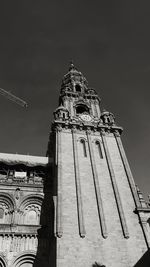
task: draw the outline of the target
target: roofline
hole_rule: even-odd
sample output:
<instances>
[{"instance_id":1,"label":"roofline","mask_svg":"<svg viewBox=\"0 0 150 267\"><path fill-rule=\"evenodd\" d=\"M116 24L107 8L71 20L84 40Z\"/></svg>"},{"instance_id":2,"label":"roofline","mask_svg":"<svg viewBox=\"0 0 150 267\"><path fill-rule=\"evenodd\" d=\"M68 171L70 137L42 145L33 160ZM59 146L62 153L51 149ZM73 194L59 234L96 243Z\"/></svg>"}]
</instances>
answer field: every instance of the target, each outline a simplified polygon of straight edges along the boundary
<instances>
[{"instance_id":1,"label":"roofline","mask_svg":"<svg viewBox=\"0 0 150 267\"><path fill-rule=\"evenodd\" d=\"M32 167L37 166L44 166L46 167L47 165L52 163L52 158L39 156L26 155L20 154L14 154L4 153L0 153L0 162L3 163L10 165L14 165L23 164L26 166Z\"/></svg>"}]
</instances>

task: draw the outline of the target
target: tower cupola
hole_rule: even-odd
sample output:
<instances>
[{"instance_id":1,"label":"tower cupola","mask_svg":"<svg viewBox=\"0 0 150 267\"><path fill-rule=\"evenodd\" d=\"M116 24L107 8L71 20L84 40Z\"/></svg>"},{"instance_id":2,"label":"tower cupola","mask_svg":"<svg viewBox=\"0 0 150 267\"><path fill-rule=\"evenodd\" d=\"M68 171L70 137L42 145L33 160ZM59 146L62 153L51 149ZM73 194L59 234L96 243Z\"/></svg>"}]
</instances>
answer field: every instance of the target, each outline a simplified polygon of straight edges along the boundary
<instances>
[{"instance_id":1,"label":"tower cupola","mask_svg":"<svg viewBox=\"0 0 150 267\"><path fill-rule=\"evenodd\" d=\"M71 61L71 63L69 69L69 71L64 76L62 81L61 92L61 93L66 92L73 92L78 94L82 93L81 94L86 92L88 87L88 83L86 79L81 72L77 70L77 69Z\"/></svg>"},{"instance_id":2,"label":"tower cupola","mask_svg":"<svg viewBox=\"0 0 150 267\"><path fill-rule=\"evenodd\" d=\"M61 91L60 89L59 105L61 105L67 108L69 112L70 119L74 119L72 118L78 119L81 113L82 114L87 114L92 116L91 119L100 119L100 99L97 94L95 90L96 89L90 88L88 87L88 83L86 79L82 73L76 68L72 62L71 61L70 66L68 72L65 74L62 80Z\"/></svg>"}]
</instances>

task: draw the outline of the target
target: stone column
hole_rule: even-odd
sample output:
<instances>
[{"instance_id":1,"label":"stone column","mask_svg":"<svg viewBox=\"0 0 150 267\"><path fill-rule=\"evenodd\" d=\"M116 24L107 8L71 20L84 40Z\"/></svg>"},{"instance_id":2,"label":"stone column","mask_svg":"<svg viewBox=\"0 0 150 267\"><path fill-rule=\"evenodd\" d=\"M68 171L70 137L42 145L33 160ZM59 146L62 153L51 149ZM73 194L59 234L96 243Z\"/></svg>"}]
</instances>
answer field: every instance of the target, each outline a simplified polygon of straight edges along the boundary
<instances>
[{"instance_id":1,"label":"stone column","mask_svg":"<svg viewBox=\"0 0 150 267\"><path fill-rule=\"evenodd\" d=\"M108 148L107 144L104 130L103 130L101 135L103 143L105 154L107 162L110 175L111 180L114 193L118 210L119 215L122 228L123 232L125 238L129 238L129 234L127 225L125 215L123 209L121 200L118 188L116 181L115 175L112 164L111 159Z\"/></svg>"},{"instance_id":2,"label":"stone column","mask_svg":"<svg viewBox=\"0 0 150 267\"><path fill-rule=\"evenodd\" d=\"M76 188L77 204L78 217L79 229L79 233L82 238L84 238L86 234L85 230L84 219L83 211L82 196L81 191L80 176L79 169L78 156L77 145L76 132L76 128L72 128L72 135L73 147L74 161L75 179Z\"/></svg>"},{"instance_id":3,"label":"stone column","mask_svg":"<svg viewBox=\"0 0 150 267\"><path fill-rule=\"evenodd\" d=\"M98 176L97 172L96 167L94 156L92 145L91 139L91 135L90 130L87 130L87 135L89 150L90 157L92 170L94 183L95 190L97 203L99 217L100 223L102 234L103 237L106 238L107 238L108 234L107 233L107 229L105 219L103 206L101 194L99 185Z\"/></svg>"}]
</instances>

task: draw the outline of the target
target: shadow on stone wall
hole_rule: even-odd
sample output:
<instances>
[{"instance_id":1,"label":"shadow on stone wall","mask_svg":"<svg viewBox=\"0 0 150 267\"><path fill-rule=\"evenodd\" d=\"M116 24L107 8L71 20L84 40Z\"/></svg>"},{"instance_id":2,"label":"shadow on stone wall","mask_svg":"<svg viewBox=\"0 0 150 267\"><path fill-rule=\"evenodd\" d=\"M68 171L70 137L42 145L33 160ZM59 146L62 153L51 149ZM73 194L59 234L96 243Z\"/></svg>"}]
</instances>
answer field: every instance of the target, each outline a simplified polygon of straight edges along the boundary
<instances>
[{"instance_id":1,"label":"shadow on stone wall","mask_svg":"<svg viewBox=\"0 0 150 267\"><path fill-rule=\"evenodd\" d=\"M134 266L135 267L150 267L150 249L148 250L147 251L141 258Z\"/></svg>"},{"instance_id":2,"label":"shadow on stone wall","mask_svg":"<svg viewBox=\"0 0 150 267\"><path fill-rule=\"evenodd\" d=\"M53 191L53 187L54 188L52 179L53 175L52 170L49 165L48 169L44 184L43 193L44 191L44 197L41 209L41 214L40 221L41 227L38 231L38 244L37 251L33 267L47 267L51 266L52 267L56 267L56 238L54 235L54 212Z\"/></svg>"}]
</instances>

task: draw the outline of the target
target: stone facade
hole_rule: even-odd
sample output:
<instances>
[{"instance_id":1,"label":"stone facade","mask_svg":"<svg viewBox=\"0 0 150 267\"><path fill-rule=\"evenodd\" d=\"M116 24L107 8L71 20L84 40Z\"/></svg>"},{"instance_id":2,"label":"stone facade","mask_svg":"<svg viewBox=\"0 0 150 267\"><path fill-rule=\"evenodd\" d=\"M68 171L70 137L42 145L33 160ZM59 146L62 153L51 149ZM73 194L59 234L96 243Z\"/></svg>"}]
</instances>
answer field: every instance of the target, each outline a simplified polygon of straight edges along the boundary
<instances>
[{"instance_id":1,"label":"stone facade","mask_svg":"<svg viewBox=\"0 0 150 267\"><path fill-rule=\"evenodd\" d=\"M32 156L4 154L0 153L0 158L0 230L0 266L24 266L28 267L33 265L38 266L48 258L49 241L48 239L49 231L46 227L49 223L50 220L49 211L45 202L46 197L50 194L49 187L47 181L46 181L50 175L51 170L47 158L37 157ZM47 183L47 189L44 188Z\"/></svg>"},{"instance_id":2,"label":"stone facade","mask_svg":"<svg viewBox=\"0 0 150 267\"><path fill-rule=\"evenodd\" d=\"M93 267L127 267L150 266L149 256L150 236L150 204L145 202L141 192L135 185L122 143L121 138L122 128L116 125L114 115L106 111L101 112L100 99L94 89L90 89L84 76L71 64L69 71L63 78L59 101L59 106L54 112L54 118L50 135L47 153L47 157L39 157L5 154L0 154L0 266L27 267L35 266L70 267L82 267L86 266Z\"/></svg>"}]
</instances>

